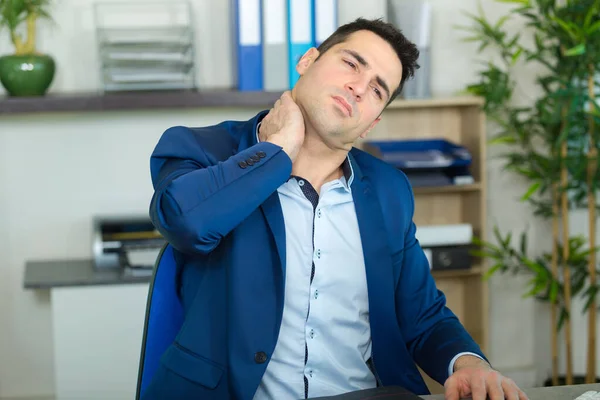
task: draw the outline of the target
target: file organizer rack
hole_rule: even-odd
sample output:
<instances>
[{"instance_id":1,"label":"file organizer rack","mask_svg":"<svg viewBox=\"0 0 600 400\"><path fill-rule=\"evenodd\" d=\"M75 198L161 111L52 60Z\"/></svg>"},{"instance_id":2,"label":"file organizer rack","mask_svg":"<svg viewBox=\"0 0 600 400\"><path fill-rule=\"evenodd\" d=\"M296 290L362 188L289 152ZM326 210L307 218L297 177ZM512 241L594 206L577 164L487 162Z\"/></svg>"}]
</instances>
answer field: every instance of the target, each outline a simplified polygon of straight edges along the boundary
<instances>
[{"instance_id":1,"label":"file organizer rack","mask_svg":"<svg viewBox=\"0 0 600 400\"><path fill-rule=\"evenodd\" d=\"M126 3L104 2L95 3L94 12L98 54L99 58L101 87L104 92L111 92L149 90L171 90L196 89L194 34L191 5L183 0L163 2L132 2Z\"/></svg>"},{"instance_id":2,"label":"file organizer rack","mask_svg":"<svg viewBox=\"0 0 600 400\"><path fill-rule=\"evenodd\" d=\"M452 224L471 224L475 235L486 238L486 149L485 116L482 110L482 99L470 97L454 97L456 98L434 99L395 100L384 112L382 119L369 134L366 140L444 139L465 147L473 157L470 169L474 179L474 184L414 187L415 207L414 221L417 226ZM448 307L455 313L485 353L488 349L488 288L483 276L486 270L486 262L475 258L471 269L440 271L433 271L432 275L439 289L445 293ZM443 387L421 372L432 393L443 393ZM356 147L364 148L364 141L360 140Z\"/></svg>"}]
</instances>

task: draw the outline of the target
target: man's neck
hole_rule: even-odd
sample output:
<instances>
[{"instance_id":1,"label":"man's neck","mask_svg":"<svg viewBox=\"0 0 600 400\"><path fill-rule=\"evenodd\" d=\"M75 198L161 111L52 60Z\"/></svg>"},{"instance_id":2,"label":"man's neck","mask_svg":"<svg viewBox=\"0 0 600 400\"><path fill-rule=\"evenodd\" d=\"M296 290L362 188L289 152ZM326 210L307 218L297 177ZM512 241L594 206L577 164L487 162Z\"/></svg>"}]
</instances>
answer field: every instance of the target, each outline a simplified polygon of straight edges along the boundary
<instances>
[{"instance_id":1,"label":"man's neck","mask_svg":"<svg viewBox=\"0 0 600 400\"><path fill-rule=\"evenodd\" d=\"M342 165L347 156L347 151L341 150L333 150L325 145L316 135L307 132L303 145L294 162L292 168L292 175L301 177L311 183L311 184L318 194L322 185L335 179L339 179L343 174Z\"/></svg>"}]
</instances>

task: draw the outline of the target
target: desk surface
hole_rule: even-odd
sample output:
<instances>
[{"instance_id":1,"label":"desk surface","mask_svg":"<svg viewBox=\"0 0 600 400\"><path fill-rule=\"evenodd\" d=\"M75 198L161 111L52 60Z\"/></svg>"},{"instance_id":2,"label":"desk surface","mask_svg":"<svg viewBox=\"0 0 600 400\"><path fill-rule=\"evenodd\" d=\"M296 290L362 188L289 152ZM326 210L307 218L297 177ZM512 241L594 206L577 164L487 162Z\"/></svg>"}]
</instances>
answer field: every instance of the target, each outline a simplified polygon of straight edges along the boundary
<instances>
[{"instance_id":1,"label":"desk surface","mask_svg":"<svg viewBox=\"0 0 600 400\"><path fill-rule=\"evenodd\" d=\"M529 400L572 400L589 390L600 391L600 384L588 384L584 385L561 386L553 387L541 387L537 388L523 389L529 398ZM443 400L445 395L431 395L429 396L421 396L425 400Z\"/></svg>"},{"instance_id":2,"label":"desk surface","mask_svg":"<svg viewBox=\"0 0 600 400\"><path fill-rule=\"evenodd\" d=\"M55 287L104 285L125 284L146 283L150 281L150 275L143 272L135 273L128 269L121 268L107 269L96 269L92 260L65 260L63 261L30 261L26 263L24 275L24 288L29 289L49 289Z\"/></svg>"}]
</instances>

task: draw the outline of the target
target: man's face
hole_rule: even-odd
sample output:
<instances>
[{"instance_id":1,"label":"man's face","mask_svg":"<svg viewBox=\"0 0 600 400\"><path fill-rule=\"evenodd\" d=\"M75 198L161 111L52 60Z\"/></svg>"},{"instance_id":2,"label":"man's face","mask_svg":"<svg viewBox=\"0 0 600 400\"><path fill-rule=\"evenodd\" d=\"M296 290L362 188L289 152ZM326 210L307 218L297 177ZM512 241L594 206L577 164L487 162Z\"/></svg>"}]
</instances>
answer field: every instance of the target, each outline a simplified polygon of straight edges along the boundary
<instances>
[{"instance_id":1,"label":"man's face","mask_svg":"<svg viewBox=\"0 0 600 400\"><path fill-rule=\"evenodd\" d=\"M315 131L330 148L349 150L359 137L365 137L367 133L379 120L380 115L394 90L399 86L402 74L402 65L392 46L376 34L369 31L358 31L349 36L346 41L330 48L316 61L319 52L313 48L303 56L296 68L301 76L294 89L295 99L304 114L306 124Z\"/></svg>"}]
</instances>

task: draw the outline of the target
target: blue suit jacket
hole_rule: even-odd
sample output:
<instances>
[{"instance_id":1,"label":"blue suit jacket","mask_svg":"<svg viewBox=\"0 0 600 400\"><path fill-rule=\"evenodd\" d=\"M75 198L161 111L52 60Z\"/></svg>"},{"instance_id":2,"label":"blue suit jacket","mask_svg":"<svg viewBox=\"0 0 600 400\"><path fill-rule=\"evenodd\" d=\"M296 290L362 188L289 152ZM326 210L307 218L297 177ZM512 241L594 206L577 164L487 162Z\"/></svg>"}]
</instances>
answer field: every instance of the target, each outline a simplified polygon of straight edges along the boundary
<instances>
[{"instance_id":1,"label":"blue suit jacket","mask_svg":"<svg viewBox=\"0 0 600 400\"><path fill-rule=\"evenodd\" d=\"M292 164L289 157L279 146L266 142L256 143L256 126L267 110L247 121L227 121L214 126L200 128L172 127L164 133L151 156L151 175L155 190L150 209L152 221L174 248L180 274L179 288L186 315L185 322L174 343L162 357L162 363L143 399L252 399L276 345L283 308L285 261L285 228L277 190L290 176ZM449 363L456 354L466 351L484 355L445 304L445 297L436 287L425 256L415 237L413 194L405 175L393 167L358 149L351 149L350 156L355 175L352 191L363 247L367 279L374 368L383 385L400 385L417 394L427 394L428 390L414 363L440 383L447 379Z\"/></svg>"}]
</instances>

